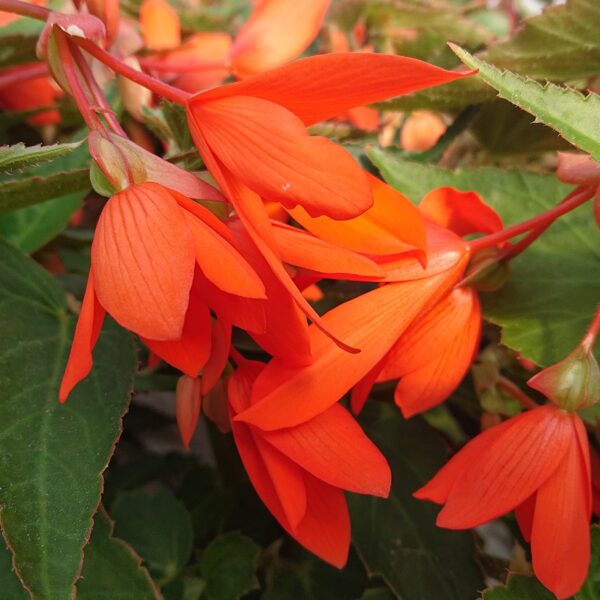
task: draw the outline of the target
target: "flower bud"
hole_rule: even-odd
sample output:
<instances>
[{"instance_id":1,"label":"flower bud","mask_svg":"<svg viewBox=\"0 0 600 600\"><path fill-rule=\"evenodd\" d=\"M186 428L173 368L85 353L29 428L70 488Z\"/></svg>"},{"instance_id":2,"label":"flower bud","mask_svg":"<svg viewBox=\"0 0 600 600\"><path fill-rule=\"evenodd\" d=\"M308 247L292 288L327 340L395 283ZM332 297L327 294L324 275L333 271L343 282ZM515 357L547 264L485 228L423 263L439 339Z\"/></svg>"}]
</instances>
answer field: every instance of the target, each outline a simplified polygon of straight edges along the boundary
<instances>
[{"instance_id":1,"label":"flower bud","mask_svg":"<svg viewBox=\"0 0 600 600\"><path fill-rule=\"evenodd\" d=\"M464 279L464 283L471 286L479 291L489 292L498 290L506 283L509 273L509 265L507 261L497 259L501 250L496 247L490 247L475 254L468 267Z\"/></svg>"},{"instance_id":2,"label":"flower bud","mask_svg":"<svg viewBox=\"0 0 600 600\"><path fill-rule=\"evenodd\" d=\"M564 152L558 152L558 164L556 174L558 179L566 183L579 184L600 184L600 163L595 161L588 155L578 153Z\"/></svg>"},{"instance_id":3,"label":"flower bud","mask_svg":"<svg viewBox=\"0 0 600 600\"><path fill-rule=\"evenodd\" d=\"M202 404L201 387L201 380L198 378L192 378L186 375L179 377L176 388L176 419L183 446L188 451L190 442L196 430L198 423Z\"/></svg>"},{"instance_id":4,"label":"flower bud","mask_svg":"<svg viewBox=\"0 0 600 600\"><path fill-rule=\"evenodd\" d=\"M528 381L528 385L540 392L561 408L570 411L580 410L596 405L600 400L600 369L592 352L586 352L583 348L579 347L568 356L560 362L541 371Z\"/></svg>"},{"instance_id":5,"label":"flower bud","mask_svg":"<svg viewBox=\"0 0 600 600\"><path fill-rule=\"evenodd\" d=\"M181 29L179 17L177 13L166 0L143 0L140 7L140 22L144 39L145 45L148 50L166 50L174 48L180 45L181 41Z\"/></svg>"},{"instance_id":6,"label":"flower bud","mask_svg":"<svg viewBox=\"0 0 600 600\"><path fill-rule=\"evenodd\" d=\"M430 111L414 111L407 119L402 128L400 136L400 142L403 149L408 152L423 152L433 147L446 130L446 126L440 116Z\"/></svg>"},{"instance_id":7,"label":"flower bud","mask_svg":"<svg viewBox=\"0 0 600 600\"><path fill-rule=\"evenodd\" d=\"M228 407L227 388L224 380L219 380L217 383L204 399L203 408L205 416L216 424L219 430L223 433L227 433L231 431L231 425L229 415Z\"/></svg>"}]
</instances>

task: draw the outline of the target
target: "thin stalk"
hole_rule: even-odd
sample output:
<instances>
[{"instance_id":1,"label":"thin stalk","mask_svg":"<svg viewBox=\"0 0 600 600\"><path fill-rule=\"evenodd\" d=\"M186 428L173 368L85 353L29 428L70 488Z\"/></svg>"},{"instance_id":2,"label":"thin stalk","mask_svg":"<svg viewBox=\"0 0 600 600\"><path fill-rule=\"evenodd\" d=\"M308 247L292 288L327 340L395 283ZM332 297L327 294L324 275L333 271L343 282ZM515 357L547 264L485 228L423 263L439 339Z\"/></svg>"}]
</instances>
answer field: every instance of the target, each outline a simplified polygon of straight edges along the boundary
<instances>
[{"instance_id":1,"label":"thin stalk","mask_svg":"<svg viewBox=\"0 0 600 600\"><path fill-rule=\"evenodd\" d=\"M539 405L516 385L516 384L504 376L500 375L497 380L496 385L518 400L525 408L537 408Z\"/></svg>"},{"instance_id":2,"label":"thin stalk","mask_svg":"<svg viewBox=\"0 0 600 600\"><path fill-rule=\"evenodd\" d=\"M222 69L227 69L230 67L223 61L204 61L192 61L176 64L167 64L153 58L139 58L140 65L145 69L160 72L182 73Z\"/></svg>"},{"instance_id":3,"label":"thin stalk","mask_svg":"<svg viewBox=\"0 0 600 600\"><path fill-rule=\"evenodd\" d=\"M507 241L514 237L542 227L546 228L554 222L559 217L571 211L592 198L595 188L590 186L578 188L577 193L573 193L570 198L549 210L523 222L507 228L495 233L470 241L469 246L473 254L482 250L496 245L502 242Z\"/></svg>"},{"instance_id":4,"label":"thin stalk","mask_svg":"<svg viewBox=\"0 0 600 600\"><path fill-rule=\"evenodd\" d=\"M46 64L42 63L37 63L18 67L17 69L11 68L11 72L5 73L0 72L0 89L6 88L16 84L40 77L48 74L48 68Z\"/></svg>"},{"instance_id":5,"label":"thin stalk","mask_svg":"<svg viewBox=\"0 0 600 600\"><path fill-rule=\"evenodd\" d=\"M0 0L0 11L12 13L43 21L46 21L48 17L53 11L45 7L18 0Z\"/></svg>"},{"instance_id":6,"label":"thin stalk","mask_svg":"<svg viewBox=\"0 0 600 600\"><path fill-rule=\"evenodd\" d=\"M586 354L590 353L593 347L597 337L600 331L600 303L597 308L593 318L580 344L581 347Z\"/></svg>"},{"instance_id":7,"label":"thin stalk","mask_svg":"<svg viewBox=\"0 0 600 600\"><path fill-rule=\"evenodd\" d=\"M72 38L72 41L78 45L85 51L114 71L166 98L178 104L185 105L192 95L142 72L136 70L124 63L114 56L101 48L91 41L83 38Z\"/></svg>"}]
</instances>

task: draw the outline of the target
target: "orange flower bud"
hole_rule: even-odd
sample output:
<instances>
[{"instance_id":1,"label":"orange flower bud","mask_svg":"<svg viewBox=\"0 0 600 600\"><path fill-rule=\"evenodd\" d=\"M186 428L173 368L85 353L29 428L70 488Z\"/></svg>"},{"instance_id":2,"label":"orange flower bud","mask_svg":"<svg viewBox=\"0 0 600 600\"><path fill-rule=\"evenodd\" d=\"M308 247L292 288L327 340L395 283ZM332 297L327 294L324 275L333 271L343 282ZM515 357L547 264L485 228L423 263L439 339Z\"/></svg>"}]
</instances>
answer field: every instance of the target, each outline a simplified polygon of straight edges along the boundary
<instances>
[{"instance_id":1,"label":"orange flower bud","mask_svg":"<svg viewBox=\"0 0 600 600\"><path fill-rule=\"evenodd\" d=\"M407 119L401 131L401 145L404 150L411 152L423 152L433 147L446 130L446 126L440 116L430 111L414 111Z\"/></svg>"},{"instance_id":2,"label":"orange flower bud","mask_svg":"<svg viewBox=\"0 0 600 600\"><path fill-rule=\"evenodd\" d=\"M179 18L176 12L169 4L166 0L144 0L140 7L140 21L145 44L147 49L154 50L167 50L178 46L181 41L181 30Z\"/></svg>"},{"instance_id":3,"label":"orange flower bud","mask_svg":"<svg viewBox=\"0 0 600 600\"><path fill-rule=\"evenodd\" d=\"M186 375L184 375L179 378L176 388L176 419L183 446L188 451L190 443L198 424L202 404L201 387L201 380L198 378L192 378Z\"/></svg>"}]
</instances>

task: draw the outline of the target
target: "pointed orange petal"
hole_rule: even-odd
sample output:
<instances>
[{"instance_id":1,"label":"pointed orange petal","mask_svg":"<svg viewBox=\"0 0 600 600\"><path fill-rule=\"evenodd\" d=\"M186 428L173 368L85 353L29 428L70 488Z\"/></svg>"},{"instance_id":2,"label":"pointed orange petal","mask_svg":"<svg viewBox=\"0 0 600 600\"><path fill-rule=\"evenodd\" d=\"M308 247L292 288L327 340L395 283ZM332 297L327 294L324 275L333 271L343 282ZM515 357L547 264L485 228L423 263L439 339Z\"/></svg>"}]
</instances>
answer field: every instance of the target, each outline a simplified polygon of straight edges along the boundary
<instances>
[{"instance_id":1,"label":"pointed orange petal","mask_svg":"<svg viewBox=\"0 0 600 600\"><path fill-rule=\"evenodd\" d=\"M476 233L492 233L503 229L503 223L498 213L486 204L476 192L462 192L451 187L442 187L428 193L419 204L419 208L425 217L437 225L451 230L460 236Z\"/></svg>"},{"instance_id":2,"label":"pointed orange petal","mask_svg":"<svg viewBox=\"0 0 600 600\"><path fill-rule=\"evenodd\" d=\"M332 0L304 0L300 3L296 0L265 0L255 5L251 15L236 37L231 53L232 69L237 78L241 78L278 67L301 54L317 35L324 16Z\"/></svg>"},{"instance_id":3,"label":"pointed orange petal","mask_svg":"<svg viewBox=\"0 0 600 600\"><path fill-rule=\"evenodd\" d=\"M211 348L211 354L203 369L201 382L202 394L207 395L217 383L227 364L231 342L231 325L222 319L218 319L212 323Z\"/></svg>"},{"instance_id":4,"label":"pointed orange petal","mask_svg":"<svg viewBox=\"0 0 600 600\"><path fill-rule=\"evenodd\" d=\"M258 379L253 392L253 406L237 418L267 430L297 425L312 418L334 404L354 385L373 368L428 302L433 301L435 294L440 293L447 279L442 275L424 280L397 285L388 285L369 292L331 310L323 318L328 325L343 334L344 339L362 350L357 354L341 353L338 347L313 326L310 330L311 344L314 361L311 365L301 368L286 367L279 359L273 359Z\"/></svg>"},{"instance_id":5,"label":"pointed orange petal","mask_svg":"<svg viewBox=\"0 0 600 600\"><path fill-rule=\"evenodd\" d=\"M196 430L199 420L202 403L202 398L199 379L193 378L184 375L177 381L176 392L176 419L183 446L188 451L190 442Z\"/></svg>"},{"instance_id":6,"label":"pointed orange petal","mask_svg":"<svg viewBox=\"0 0 600 600\"><path fill-rule=\"evenodd\" d=\"M369 396L386 359L385 357L380 361L351 389L350 404L353 413L357 415L361 412Z\"/></svg>"},{"instance_id":7,"label":"pointed orange petal","mask_svg":"<svg viewBox=\"0 0 600 600\"><path fill-rule=\"evenodd\" d=\"M232 174L265 199L278 201L290 208L300 204L313 216L324 214L336 219L347 219L362 213L372 205L372 195L365 174L349 153L326 138L309 136L303 123L293 114L279 105L258 98L237 96L198 104L192 108L193 116L213 152Z\"/></svg>"},{"instance_id":8,"label":"pointed orange petal","mask_svg":"<svg viewBox=\"0 0 600 600\"><path fill-rule=\"evenodd\" d=\"M166 0L143 0L140 6L140 10L139 17L146 48L152 50L163 50L173 48L179 45L181 40L180 22L177 13Z\"/></svg>"},{"instance_id":9,"label":"pointed orange petal","mask_svg":"<svg viewBox=\"0 0 600 600\"><path fill-rule=\"evenodd\" d=\"M64 403L74 386L87 376L92 368L92 352L98 338L104 318L105 312L96 297L94 290L94 281L91 269L90 270L84 296L76 326L69 356L59 390L59 402Z\"/></svg>"},{"instance_id":10,"label":"pointed orange petal","mask_svg":"<svg viewBox=\"0 0 600 600\"><path fill-rule=\"evenodd\" d=\"M397 255L416 248L423 250L426 246L425 222L417 207L401 194L377 178L367 174L373 196L374 205L361 215L347 221L336 221L325 216L311 217L300 207L290 210L290 214L306 229L323 240L353 251L375 255Z\"/></svg>"},{"instance_id":11,"label":"pointed orange petal","mask_svg":"<svg viewBox=\"0 0 600 600\"><path fill-rule=\"evenodd\" d=\"M280 249L282 258L288 264L308 269L325 274L337 279L356 277L373 280L384 278L385 272L378 265L367 257L326 242L297 228L286 225L282 223L273 222L273 231L277 243Z\"/></svg>"},{"instance_id":12,"label":"pointed orange petal","mask_svg":"<svg viewBox=\"0 0 600 600\"><path fill-rule=\"evenodd\" d=\"M481 310L477 293L470 288L457 288L421 319L414 323L389 353L386 366L379 375L379 381L401 378L396 388L394 397L396 404L400 407L405 418L426 410L444 401L458 386L466 374L475 356L479 343L482 319Z\"/></svg>"},{"instance_id":13,"label":"pointed orange petal","mask_svg":"<svg viewBox=\"0 0 600 600\"><path fill-rule=\"evenodd\" d=\"M223 292L248 298L265 299L265 288L260 278L235 247L202 221L190 215L186 215L186 220L194 239L197 262L205 277Z\"/></svg>"},{"instance_id":14,"label":"pointed orange petal","mask_svg":"<svg viewBox=\"0 0 600 600\"><path fill-rule=\"evenodd\" d=\"M142 341L157 355L161 357L164 361L181 371L191 378L197 378L202 368L209 358L211 351L211 319L208 307L194 290L195 284L190 294L190 301L183 328L181 338L177 340L158 341L142 337Z\"/></svg>"},{"instance_id":15,"label":"pointed orange petal","mask_svg":"<svg viewBox=\"0 0 600 600\"><path fill-rule=\"evenodd\" d=\"M351 108L456 80L474 74L446 70L416 59L393 55L368 53L336 53L309 57L232 84L197 95L190 101L193 107L198 101L235 96L252 96L280 104L294 113L308 125L344 114Z\"/></svg>"},{"instance_id":16,"label":"pointed orange petal","mask_svg":"<svg viewBox=\"0 0 600 600\"><path fill-rule=\"evenodd\" d=\"M574 435L571 416L559 410L554 405L545 405L508 420L510 424L495 441L476 456L471 458L471 462L458 477L452 489L446 504L438 516L437 522L439 526L454 529L471 528L496 518L512 510L535 492L556 470L573 442Z\"/></svg>"},{"instance_id":17,"label":"pointed orange petal","mask_svg":"<svg viewBox=\"0 0 600 600\"><path fill-rule=\"evenodd\" d=\"M95 289L100 303L121 325L144 337L156 340L180 339L189 302L189 294L194 272L195 253L193 240L182 211L168 190L153 182L133 186L113 196L106 205L99 219L91 250Z\"/></svg>"},{"instance_id":18,"label":"pointed orange petal","mask_svg":"<svg viewBox=\"0 0 600 600\"><path fill-rule=\"evenodd\" d=\"M346 409L336 404L307 422L291 428L262 433L261 437L311 474L329 484L351 492L387 497L391 483L391 473L386 459L377 448L368 438Z\"/></svg>"},{"instance_id":19,"label":"pointed orange petal","mask_svg":"<svg viewBox=\"0 0 600 600\"><path fill-rule=\"evenodd\" d=\"M532 559L534 572L540 581L556 595L559 600L569 598L581 588L587 575L590 559L590 540L589 517L587 509L587 499L590 481L583 476L581 454L573 432L571 444L564 458L552 476L542 485L537 494L531 538Z\"/></svg>"}]
</instances>

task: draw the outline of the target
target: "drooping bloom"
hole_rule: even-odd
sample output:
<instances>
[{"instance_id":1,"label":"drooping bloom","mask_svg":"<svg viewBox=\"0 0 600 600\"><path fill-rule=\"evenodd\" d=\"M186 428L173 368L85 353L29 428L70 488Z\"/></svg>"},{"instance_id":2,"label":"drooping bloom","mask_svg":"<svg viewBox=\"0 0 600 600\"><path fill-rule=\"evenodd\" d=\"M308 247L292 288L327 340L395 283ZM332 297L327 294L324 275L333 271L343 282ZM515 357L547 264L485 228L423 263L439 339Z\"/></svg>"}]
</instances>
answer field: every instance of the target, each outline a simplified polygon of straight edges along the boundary
<instances>
[{"instance_id":1,"label":"drooping bloom","mask_svg":"<svg viewBox=\"0 0 600 600\"><path fill-rule=\"evenodd\" d=\"M350 544L350 521L343 491L388 497L391 479L389 466L381 453L362 431L349 413L341 405L335 405L310 419L293 427L268 432L234 420L234 416L247 409L251 402L251 387L264 367L263 363L240 359L236 370L228 382L228 396L232 430L237 448L248 475L258 495L283 528L301 544L324 560L339 568L345 564Z\"/></svg>"},{"instance_id":2,"label":"drooping bloom","mask_svg":"<svg viewBox=\"0 0 600 600\"><path fill-rule=\"evenodd\" d=\"M470 442L426 485L414 494L418 498L444 505L437 518L438 526L453 529L472 528L515 510L523 536L531 543L534 574L561 600L569 597L579 590L587 574L590 557L590 542L589 525L592 505L591 496L589 443L583 421L574 413L570 413L550 403L523 413L485 431Z\"/></svg>"},{"instance_id":3,"label":"drooping bloom","mask_svg":"<svg viewBox=\"0 0 600 600\"><path fill-rule=\"evenodd\" d=\"M209 359L215 336L228 338L231 324L261 331L265 285L239 252L229 231L210 211L175 191L156 183L146 182L129 187L111 197L100 216L92 245L90 273L69 358L60 390L60 400L64 401L73 387L91 371L93 348L98 337L105 314L109 313L119 324L137 334L154 353L192 378L196 378ZM227 310L241 298L249 305L245 310ZM228 343L219 343L222 366L227 358ZM216 313L218 322L212 325L210 309ZM219 373L208 378L214 383Z\"/></svg>"},{"instance_id":4,"label":"drooping bloom","mask_svg":"<svg viewBox=\"0 0 600 600\"><path fill-rule=\"evenodd\" d=\"M386 284L335 308L324 315L323 321L348 343L362 350L358 355L343 353L313 325L309 329L313 363L301 368L285 365L280 358L273 359L259 377L253 389L253 406L236 418L267 430L293 425L319 413L336 402L355 385L352 400L353 409L359 412L374 382L401 377L394 397L406 416L424 410L445 399L462 380L473 358L479 337L481 316L477 294L474 290L455 287L464 276L470 257L469 245L459 236L474 231L495 231L501 227L500 219L476 194L442 188L428 194L419 207L427 222L426 268L422 263L423 257L411 250L407 253L370 256L386 271ZM361 237L361 227L370 234L378 230L382 232L380 251L394 247L390 223L395 223L394 210L417 211L398 201L396 210L391 198L403 197L393 190L386 190L385 201L355 220L337 223L332 220L303 218L300 222L313 231L320 231L330 239L347 232L348 245L360 247L366 243ZM408 247L397 240L398 250Z\"/></svg>"}]
</instances>

